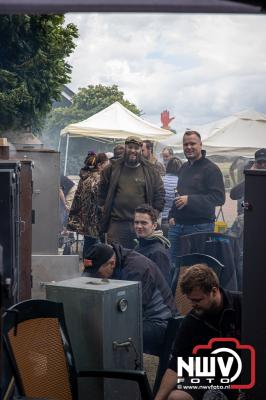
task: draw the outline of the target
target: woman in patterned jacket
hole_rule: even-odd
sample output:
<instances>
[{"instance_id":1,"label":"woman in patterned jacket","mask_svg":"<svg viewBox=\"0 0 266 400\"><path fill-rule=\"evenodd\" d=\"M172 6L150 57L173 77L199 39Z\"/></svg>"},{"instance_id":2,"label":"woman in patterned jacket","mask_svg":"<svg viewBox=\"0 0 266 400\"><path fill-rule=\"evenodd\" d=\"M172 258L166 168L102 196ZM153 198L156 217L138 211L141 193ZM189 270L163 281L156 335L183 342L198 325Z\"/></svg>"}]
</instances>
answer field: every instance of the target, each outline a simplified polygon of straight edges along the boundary
<instances>
[{"instance_id":1,"label":"woman in patterned jacket","mask_svg":"<svg viewBox=\"0 0 266 400\"><path fill-rule=\"evenodd\" d=\"M85 160L84 166L80 171L80 178L73 202L69 214L67 229L80 233L84 235L84 243L83 254L91 246L99 241L99 225L101 217L101 211L98 205L98 185L99 183L101 170L108 164L108 159L105 153L99 153L89 152Z\"/></svg>"}]
</instances>

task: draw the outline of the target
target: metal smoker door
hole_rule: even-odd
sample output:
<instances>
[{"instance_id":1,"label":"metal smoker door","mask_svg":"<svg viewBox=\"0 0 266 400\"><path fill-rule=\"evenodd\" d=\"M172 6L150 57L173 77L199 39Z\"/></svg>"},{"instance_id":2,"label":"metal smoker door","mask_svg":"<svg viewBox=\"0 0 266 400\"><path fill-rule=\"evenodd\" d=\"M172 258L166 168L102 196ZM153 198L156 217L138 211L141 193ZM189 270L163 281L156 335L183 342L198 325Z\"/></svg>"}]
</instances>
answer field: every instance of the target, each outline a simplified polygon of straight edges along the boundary
<instances>
[{"instance_id":1,"label":"metal smoker door","mask_svg":"<svg viewBox=\"0 0 266 400\"><path fill-rule=\"evenodd\" d=\"M104 368L123 369L140 369L143 367L142 362L142 324L141 293L140 286L130 286L125 289L110 292L105 295L104 300L104 307L103 330L105 337L103 341L103 350ZM126 381L122 381L106 379L104 383L104 399L109 400L123 400L126 395L127 400L134 400L138 399L138 389L135 383L130 383Z\"/></svg>"},{"instance_id":2,"label":"metal smoker door","mask_svg":"<svg viewBox=\"0 0 266 400\"><path fill-rule=\"evenodd\" d=\"M3 280L6 290L6 294L3 299L4 307L9 307L18 301L19 295L19 178L14 170L0 169L0 184L1 188L0 201L0 218L1 222L0 237L0 242L3 248Z\"/></svg>"}]
</instances>

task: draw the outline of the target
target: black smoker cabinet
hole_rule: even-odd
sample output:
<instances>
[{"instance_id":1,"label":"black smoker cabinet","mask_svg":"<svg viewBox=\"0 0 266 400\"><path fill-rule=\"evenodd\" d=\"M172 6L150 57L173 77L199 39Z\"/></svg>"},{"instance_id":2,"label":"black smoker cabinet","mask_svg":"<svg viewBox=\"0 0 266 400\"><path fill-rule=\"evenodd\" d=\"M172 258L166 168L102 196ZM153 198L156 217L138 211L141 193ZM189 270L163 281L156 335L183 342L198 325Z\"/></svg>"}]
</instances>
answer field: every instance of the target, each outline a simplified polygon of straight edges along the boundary
<instances>
[{"instance_id":1,"label":"black smoker cabinet","mask_svg":"<svg viewBox=\"0 0 266 400\"><path fill-rule=\"evenodd\" d=\"M245 199L244 222L244 254L243 277L243 304L242 343L254 346L256 353L256 364L255 386L251 389L247 391L248 399L257 400L266 398L265 389L266 353L266 251L266 170L245 170Z\"/></svg>"}]
</instances>

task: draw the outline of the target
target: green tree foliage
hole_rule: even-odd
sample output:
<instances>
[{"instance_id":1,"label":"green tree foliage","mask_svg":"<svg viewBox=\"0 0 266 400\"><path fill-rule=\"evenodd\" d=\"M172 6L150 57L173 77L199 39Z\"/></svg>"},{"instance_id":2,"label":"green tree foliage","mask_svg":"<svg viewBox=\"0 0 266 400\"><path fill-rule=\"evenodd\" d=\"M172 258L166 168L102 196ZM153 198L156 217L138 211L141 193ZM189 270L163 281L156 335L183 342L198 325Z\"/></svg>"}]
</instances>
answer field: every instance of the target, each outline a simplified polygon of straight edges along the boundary
<instances>
[{"instance_id":1,"label":"green tree foliage","mask_svg":"<svg viewBox=\"0 0 266 400\"><path fill-rule=\"evenodd\" d=\"M73 98L73 104L67 108L54 108L48 117L44 128L43 135L47 135L52 139L53 137L55 142L61 130L62 129L69 124L77 122L86 119L117 101L118 101L132 112L139 116L141 112L135 105L124 98L124 93L120 91L117 85L105 86L100 84L94 86L90 85L86 88L80 88L77 94Z\"/></svg>"},{"instance_id":2,"label":"green tree foliage","mask_svg":"<svg viewBox=\"0 0 266 400\"><path fill-rule=\"evenodd\" d=\"M0 15L0 130L18 130L29 129L36 130L40 128L43 119L51 109L52 100L59 100L61 96L62 85L70 81L71 66L65 60L75 48L74 39L78 37L77 27L71 23L64 27L64 16L58 15Z\"/></svg>"}]
</instances>

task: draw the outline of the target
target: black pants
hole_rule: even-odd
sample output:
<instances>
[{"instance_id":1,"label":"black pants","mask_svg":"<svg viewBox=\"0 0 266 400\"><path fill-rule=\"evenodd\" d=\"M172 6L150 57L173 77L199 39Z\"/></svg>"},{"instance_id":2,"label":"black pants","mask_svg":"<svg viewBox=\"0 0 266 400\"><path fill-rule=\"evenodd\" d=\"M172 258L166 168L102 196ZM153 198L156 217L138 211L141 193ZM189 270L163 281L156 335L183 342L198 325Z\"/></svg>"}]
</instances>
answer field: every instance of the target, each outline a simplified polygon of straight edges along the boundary
<instances>
[{"instance_id":1,"label":"black pants","mask_svg":"<svg viewBox=\"0 0 266 400\"><path fill-rule=\"evenodd\" d=\"M149 354L155 355L159 355L161 351L163 343L165 331L167 326L167 321L160 323L144 320L143 323L143 352Z\"/></svg>"},{"instance_id":2,"label":"black pants","mask_svg":"<svg viewBox=\"0 0 266 400\"><path fill-rule=\"evenodd\" d=\"M111 221L107 234L107 239L108 243L115 242L120 244L124 247L127 248L132 249L136 246L136 242L134 242L135 237L136 239L136 234L134 228L133 221Z\"/></svg>"}]
</instances>

